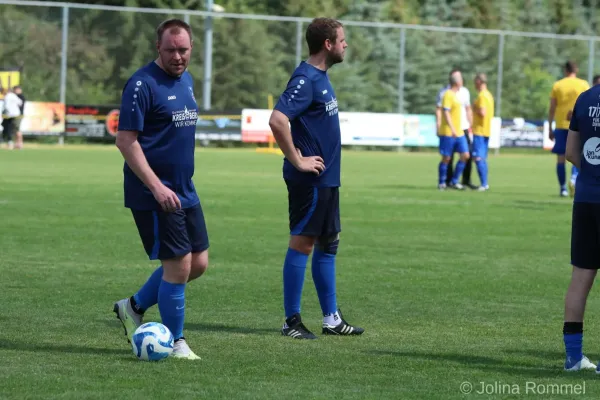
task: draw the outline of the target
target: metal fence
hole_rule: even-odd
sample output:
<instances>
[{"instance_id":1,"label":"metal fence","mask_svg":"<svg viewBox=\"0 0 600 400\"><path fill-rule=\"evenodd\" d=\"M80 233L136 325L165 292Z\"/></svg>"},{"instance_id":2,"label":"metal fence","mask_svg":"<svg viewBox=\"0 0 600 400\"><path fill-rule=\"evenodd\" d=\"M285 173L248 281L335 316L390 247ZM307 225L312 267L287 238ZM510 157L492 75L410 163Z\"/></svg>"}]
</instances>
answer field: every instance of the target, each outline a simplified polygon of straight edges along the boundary
<instances>
[{"instance_id":1,"label":"metal fence","mask_svg":"<svg viewBox=\"0 0 600 400\"><path fill-rule=\"evenodd\" d=\"M365 35L377 35L381 32L397 40L376 55L379 71L365 71L353 64L333 71L331 75L346 74L341 84L344 90L355 92L374 90L369 82L361 90L362 74L376 73L377 91L372 97L384 97L384 104L393 104L392 111L417 113L431 106L432 96L443 83L453 62L436 55L443 53L435 47L454 37L469 35L472 39L471 45L478 49L477 57L473 56L472 64L479 69L487 70L493 84L491 88L496 99L496 115L502 115L503 100L512 101L502 91L516 91L525 73L515 60L506 60L507 49L535 43L533 47L542 59L552 59L555 65L550 75L557 76L562 58L556 58L557 48L566 48L579 59L581 73L591 81L594 72L596 37L592 36L473 29L343 20L348 39L356 44ZM221 61L213 56L217 47L224 45L228 35L214 36L220 24L237 20L246 20L243 28L251 31L253 26L267 24L269 32L276 32L281 42L280 48L287 50L286 54L276 59L256 59L266 74L282 66L287 74L278 75L273 73L272 79L277 81L274 87L282 89L289 74L306 53L303 30L312 19L264 15L236 14L225 12L121 7L57 2L0 0L0 15L7 6L18 6L19 10L37 15L53 24L60 33L60 51L56 58L56 65L41 65L35 67L48 69L48 79L41 83L48 86L48 92L59 94L55 100L66 103L71 92L76 93L84 79L102 81L103 77L85 76L73 80L67 72L69 60L72 56L91 64L98 55L86 54L94 49L77 48L78 38L71 36L72 32L85 32L85 27L78 27L84 17L94 13L95 21L109 21L116 13L125 17L143 14L148 16L148 27L123 25L113 29L112 35L120 35L122 30L139 30L142 44L138 48L133 42L131 54L119 54L116 63L123 58L140 58L140 62L153 54L148 42L148 32L167 16L180 16L190 23L196 32L200 31L204 34L195 38L195 47L202 47L204 51L197 51L192 64L202 78L202 105L205 110L209 110L222 100L211 86L220 80L226 80L226 73L243 73L243 67L219 75ZM43 40L54 40L40 27L38 47L22 50L31 52L44 51L50 45ZM352 105L355 111L374 111L360 109L377 107L363 102L360 92L355 94ZM92 35L85 46L92 47L101 39ZM429 81L417 73L428 70ZM207 0L207 10L214 10L212 0ZM412 45L418 42L422 45L417 49ZM110 58L112 54L103 54L102 57ZM523 57L534 57L536 54L527 54ZM11 39L3 36L2 42ZM235 34L245 35L244 31Z\"/></svg>"}]
</instances>

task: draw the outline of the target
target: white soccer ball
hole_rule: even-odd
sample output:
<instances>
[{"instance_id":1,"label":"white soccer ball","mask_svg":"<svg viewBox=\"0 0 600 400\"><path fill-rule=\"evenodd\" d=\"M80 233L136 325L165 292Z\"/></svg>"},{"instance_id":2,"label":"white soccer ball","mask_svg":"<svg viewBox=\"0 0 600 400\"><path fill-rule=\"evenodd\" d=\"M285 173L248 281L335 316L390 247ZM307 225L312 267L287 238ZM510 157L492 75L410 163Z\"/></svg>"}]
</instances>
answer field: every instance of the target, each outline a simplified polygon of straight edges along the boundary
<instances>
[{"instance_id":1,"label":"white soccer ball","mask_svg":"<svg viewBox=\"0 0 600 400\"><path fill-rule=\"evenodd\" d=\"M132 347L134 355L140 360L149 361L158 361L168 357L173 352L174 338L169 329L163 324L156 322L149 322L138 327L134 333L132 340Z\"/></svg>"}]
</instances>

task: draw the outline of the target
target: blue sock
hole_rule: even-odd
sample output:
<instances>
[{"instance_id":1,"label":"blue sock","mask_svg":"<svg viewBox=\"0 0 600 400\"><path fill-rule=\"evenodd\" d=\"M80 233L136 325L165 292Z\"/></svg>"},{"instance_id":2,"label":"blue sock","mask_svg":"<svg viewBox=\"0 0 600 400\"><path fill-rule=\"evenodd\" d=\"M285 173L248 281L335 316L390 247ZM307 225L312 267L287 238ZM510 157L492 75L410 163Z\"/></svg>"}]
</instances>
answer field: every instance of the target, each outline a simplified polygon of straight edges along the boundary
<instances>
[{"instance_id":1,"label":"blue sock","mask_svg":"<svg viewBox=\"0 0 600 400\"><path fill-rule=\"evenodd\" d=\"M476 161L476 164L481 183L481 186L485 186L484 187L488 186L488 181L487 176L488 172L487 168L487 164L486 160L482 159Z\"/></svg>"},{"instance_id":2,"label":"blue sock","mask_svg":"<svg viewBox=\"0 0 600 400\"><path fill-rule=\"evenodd\" d=\"M147 281L133 297L137 305L135 312L143 313L158 302L158 295L160 284L162 280L163 272L162 265L156 269Z\"/></svg>"},{"instance_id":3,"label":"blue sock","mask_svg":"<svg viewBox=\"0 0 600 400\"><path fill-rule=\"evenodd\" d=\"M440 162L438 170L439 179L438 183L441 184L445 184L447 175L448 168L448 164L446 164L442 162Z\"/></svg>"},{"instance_id":4,"label":"blue sock","mask_svg":"<svg viewBox=\"0 0 600 400\"><path fill-rule=\"evenodd\" d=\"M335 264L336 255L324 253L322 250L315 248L312 260L312 275L315 286L323 314L323 315L332 314L337 311L336 292L336 287Z\"/></svg>"},{"instance_id":5,"label":"blue sock","mask_svg":"<svg viewBox=\"0 0 600 400\"><path fill-rule=\"evenodd\" d=\"M565 347L567 357L570 358L573 362L577 362L582 359L583 355L582 349L583 333L578 333L576 334L563 334Z\"/></svg>"},{"instance_id":6,"label":"blue sock","mask_svg":"<svg viewBox=\"0 0 600 400\"><path fill-rule=\"evenodd\" d=\"M565 163L557 163L556 168L559 184L561 188L565 188L566 180L566 172Z\"/></svg>"},{"instance_id":7,"label":"blue sock","mask_svg":"<svg viewBox=\"0 0 600 400\"><path fill-rule=\"evenodd\" d=\"M577 167L573 165L572 168L571 178L571 182L575 182L577 178L579 171Z\"/></svg>"},{"instance_id":8,"label":"blue sock","mask_svg":"<svg viewBox=\"0 0 600 400\"><path fill-rule=\"evenodd\" d=\"M177 284L171 283L161 280L161 281L158 293L158 306L163 324L170 330L173 335L175 340L179 339L183 336L183 332L185 309L185 290L186 284Z\"/></svg>"},{"instance_id":9,"label":"blue sock","mask_svg":"<svg viewBox=\"0 0 600 400\"><path fill-rule=\"evenodd\" d=\"M288 318L295 314L300 312L300 305L305 275L307 261L309 256L290 248L288 248L283 268L284 309L286 318Z\"/></svg>"},{"instance_id":10,"label":"blue sock","mask_svg":"<svg viewBox=\"0 0 600 400\"><path fill-rule=\"evenodd\" d=\"M459 160L456 165L454 173L454 175L451 182L454 184L457 184L459 179L461 176L465 168L466 164L466 163L461 160Z\"/></svg>"}]
</instances>

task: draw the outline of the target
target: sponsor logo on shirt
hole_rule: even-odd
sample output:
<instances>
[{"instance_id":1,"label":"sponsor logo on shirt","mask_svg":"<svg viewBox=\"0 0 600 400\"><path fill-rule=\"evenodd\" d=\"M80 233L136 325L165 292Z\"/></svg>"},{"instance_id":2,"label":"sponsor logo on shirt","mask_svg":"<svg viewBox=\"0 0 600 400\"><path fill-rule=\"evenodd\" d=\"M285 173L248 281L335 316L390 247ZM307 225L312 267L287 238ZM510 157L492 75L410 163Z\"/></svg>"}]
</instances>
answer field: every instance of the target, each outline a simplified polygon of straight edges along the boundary
<instances>
[{"instance_id":1,"label":"sponsor logo on shirt","mask_svg":"<svg viewBox=\"0 0 600 400\"><path fill-rule=\"evenodd\" d=\"M195 126L198 118L197 110L188 110L186 106L183 110L173 111L172 120L175 125L178 129L180 127Z\"/></svg>"},{"instance_id":2,"label":"sponsor logo on shirt","mask_svg":"<svg viewBox=\"0 0 600 400\"><path fill-rule=\"evenodd\" d=\"M332 96L331 95L331 100L325 103L326 111L330 117L331 116L338 114L338 106L337 99Z\"/></svg>"},{"instance_id":3,"label":"sponsor logo on shirt","mask_svg":"<svg viewBox=\"0 0 600 400\"><path fill-rule=\"evenodd\" d=\"M592 137L586 141L583 147L583 154L587 162L592 165L600 165L600 137Z\"/></svg>"}]
</instances>

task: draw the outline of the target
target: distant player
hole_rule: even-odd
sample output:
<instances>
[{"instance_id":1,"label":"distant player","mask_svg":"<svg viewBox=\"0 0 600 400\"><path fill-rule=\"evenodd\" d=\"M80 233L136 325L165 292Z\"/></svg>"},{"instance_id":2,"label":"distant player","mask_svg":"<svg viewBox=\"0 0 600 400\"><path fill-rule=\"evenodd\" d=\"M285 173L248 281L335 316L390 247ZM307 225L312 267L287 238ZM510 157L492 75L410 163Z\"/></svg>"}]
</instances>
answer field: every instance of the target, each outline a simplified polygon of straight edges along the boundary
<instances>
[{"instance_id":1,"label":"distant player","mask_svg":"<svg viewBox=\"0 0 600 400\"><path fill-rule=\"evenodd\" d=\"M581 170L576 182L576 189L572 213L571 251L572 277L566 296L563 332L566 353L565 370L572 371L597 368L583 354L583 324L586 301L600 265L599 251L600 247L600 133L598 120L600 113L598 102L600 95L600 86L595 86L580 95L576 102L570 123L566 148L566 159Z\"/></svg>"},{"instance_id":2,"label":"distant player","mask_svg":"<svg viewBox=\"0 0 600 400\"><path fill-rule=\"evenodd\" d=\"M564 67L564 71L565 77L555 83L552 88L548 119L550 130L550 139L555 141L552 152L557 154L557 165L556 170L560 187L560 194L563 198L569 195L566 184L565 151L570 118L573 107L577 98L581 93L589 88L589 84L584 80L576 77L578 69L576 64L571 61L567 61ZM578 170L573 165L569 188L572 197L574 191ZM556 127L552 131L552 123L556 118Z\"/></svg>"},{"instance_id":3,"label":"distant player","mask_svg":"<svg viewBox=\"0 0 600 400\"><path fill-rule=\"evenodd\" d=\"M162 264L150 277L137 293L114 304L114 310L121 321L129 341L135 329L141 324L144 312L157 303L163 324L171 330L175 340L173 356L192 360L200 358L189 348L183 335L186 283L202 275L207 268L209 243L202 208L192 180L194 171L195 131L197 119L197 105L193 91L194 85L191 75L186 71L192 51L192 36L190 26L182 20L173 19L163 22L157 29L157 42L158 58L136 71L127 82L123 91L116 143L125 160L124 173L125 207L130 208L145 250L151 260L160 260Z\"/></svg>"},{"instance_id":4,"label":"distant player","mask_svg":"<svg viewBox=\"0 0 600 400\"><path fill-rule=\"evenodd\" d=\"M337 306L335 264L341 230L339 204L341 137L336 96L326 71L335 64L342 62L347 45L342 24L335 20L327 18L315 18L307 28L306 37L310 56L306 62L301 62L292 75L272 114L269 122L275 138L284 155L283 176L288 190L290 239L283 269L283 287L285 319L281 334L298 339L316 339L315 335L301 322L300 304L308 258L313 248L312 275L323 314L322 334L335 335L361 335L364 329L347 324Z\"/></svg>"},{"instance_id":5,"label":"distant player","mask_svg":"<svg viewBox=\"0 0 600 400\"><path fill-rule=\"evenodd\" d=\"M491 125L494 114L494 98L487 88L487 75L480 73L476 75L474 82L478 95L473 105L473 133L472 156L474 157L480 179L481 184L478 190L483 191L489 190L488 179L488 170L487 159L489 143L489 138L491 134Z\"/></svg>"},{"instance_id":6,"label":"distant player","mask_svg":"<svg viewBox=\"0 0 600 400\"><path fill-rule=\"evenodd\" d=\"M444 94L442 98L442 119L439 131L439 150L442 157L439 167L439 173L438 188L442 190L446 189L446 179L448 166L454 152L459 153L460 158L455 167L453 177L450 183L450 187L461 190L465 189L459 180L470 157L468 143L463 130L461 130L461 116L463 105L457 95L460 88L459 83L462 78L459 71L451 74L449 79L450 87Z\"/></svg>"},{"instance_id":7,"label":"distant player","mask_svg":"<svg viewBox=\"0 0 600 400\"><path fill-rule=\"evenodd\" d=\"M459 89L456 96L462 105L461 114L461 121L460 128L464 133L469 149L471 149L471 143L470 134L473 117L469 91L464 85L463 75L459 69L455 69L450 72L449 76L455 75L458 83ZM442 99L445 92L450 89L450 85L447 85L438 92L436 104L436 121L438 133L438 137L443 117L442 112ZM473 189L476 188L471 182L471 159L470 157L466 164L462 176L462 184ZM446 185L450 185L453 174L453 162L454 158L452 154L449 164L448 162L448 173L446 181Z\"/></svg>"}]
</instances>

